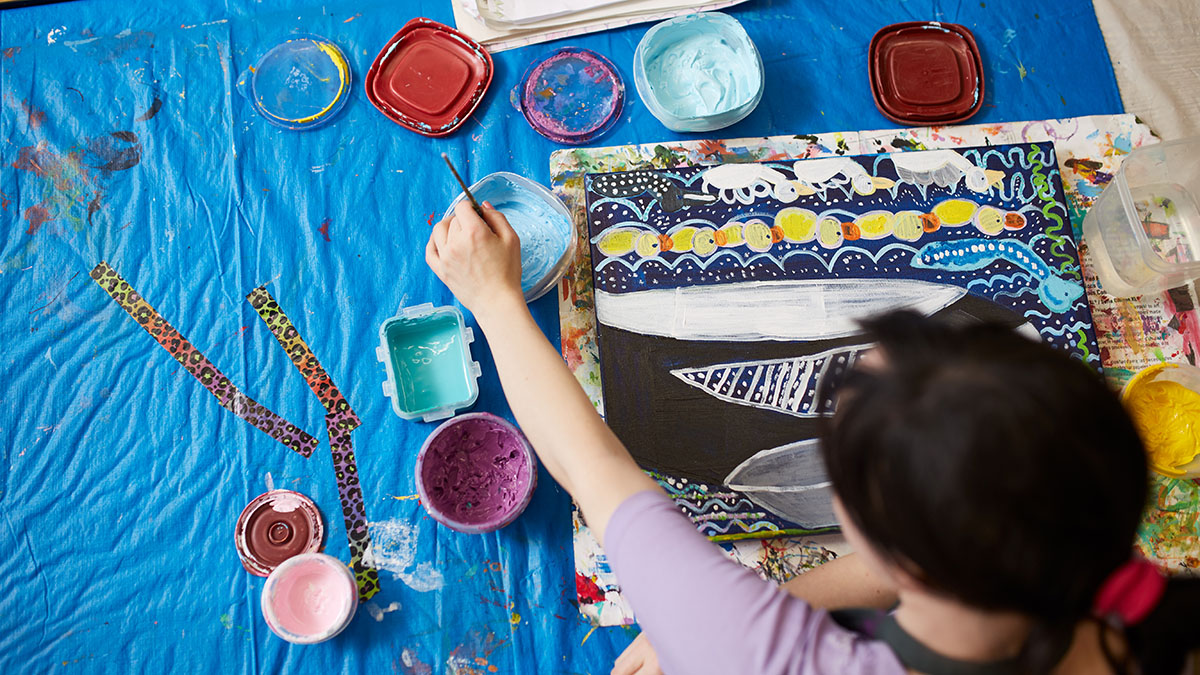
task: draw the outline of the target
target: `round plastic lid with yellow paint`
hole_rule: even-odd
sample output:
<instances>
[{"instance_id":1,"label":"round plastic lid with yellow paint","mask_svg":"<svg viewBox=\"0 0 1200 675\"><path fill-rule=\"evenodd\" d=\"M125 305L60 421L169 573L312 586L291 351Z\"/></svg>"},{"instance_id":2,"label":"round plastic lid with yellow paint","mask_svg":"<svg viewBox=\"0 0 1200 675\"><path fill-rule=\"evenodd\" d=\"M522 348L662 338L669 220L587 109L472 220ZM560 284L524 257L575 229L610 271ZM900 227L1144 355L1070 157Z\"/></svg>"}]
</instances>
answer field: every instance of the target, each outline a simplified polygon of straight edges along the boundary
<instances>
[{"instance_id":1,"label":"round plastic lid with yellow paint","mask_svg":"<svg viewBox=\"0 0 1200 675\"><path fill-rule=\"evenodd\" d=\"M347 102L352 76L349 63L342 51L331 41L318 35L295 35L271 49L251 68L239 78L238 88L250 101L257 112L274 125L293 130L312 129L328 123Z\"/></svg>"}]
</instances>

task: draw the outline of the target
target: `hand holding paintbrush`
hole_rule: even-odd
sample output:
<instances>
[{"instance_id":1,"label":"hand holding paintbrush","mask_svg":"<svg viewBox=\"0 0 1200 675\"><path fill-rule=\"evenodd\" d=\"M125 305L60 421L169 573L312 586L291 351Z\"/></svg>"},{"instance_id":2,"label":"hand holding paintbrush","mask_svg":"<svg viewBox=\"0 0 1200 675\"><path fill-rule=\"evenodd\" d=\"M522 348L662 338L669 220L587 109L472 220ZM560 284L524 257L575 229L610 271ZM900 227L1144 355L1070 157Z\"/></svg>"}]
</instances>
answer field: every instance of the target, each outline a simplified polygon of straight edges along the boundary
<instances>
[{"instance_id":1,"label":"hand holding paintbrush","mask_svg":"<svg viewBox=\"0 0 1200 675\"><path fill-rule=\"evenodd\" d=\"M483 209L472 194L466 184L460 176L451 162L447 154L444 151L441 155L454 177L461 187L465 195L471 204L475 212L482 218L483 216Z\"/></svg>"}]
</instances>

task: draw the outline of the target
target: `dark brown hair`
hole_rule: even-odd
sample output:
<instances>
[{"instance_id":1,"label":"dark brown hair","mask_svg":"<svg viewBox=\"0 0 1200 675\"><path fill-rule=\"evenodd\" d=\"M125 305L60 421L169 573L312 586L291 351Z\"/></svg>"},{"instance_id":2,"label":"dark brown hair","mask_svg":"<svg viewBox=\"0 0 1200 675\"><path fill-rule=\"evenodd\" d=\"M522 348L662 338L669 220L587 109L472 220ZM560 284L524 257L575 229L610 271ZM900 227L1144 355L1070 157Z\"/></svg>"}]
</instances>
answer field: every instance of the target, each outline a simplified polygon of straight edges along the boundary
<instances>
[{"instance_id":1,"label":"dark brown hair","mask_svg":"<svg viewBox=\"0 0 1200 675\"><path fill-rule=\"evenodd\" d=\"M994 325L951 326L910 312L898 312L865 322L863 328L884 353L881 368L853 368L838 385L838 407L823 429L823 454L833 485L853 522L883 555L913 571L927 586L980 609L1019 611L1038 621L1023 655L1031 671L1047 672L1069 642L1076 624L1089 616L1095 592L1110 573L1131 558L1135 531L1148 495L1147 462L1136 430L1117 399L1094 370L1054 348ZM1146 673L1167 672L1181 662L1190 643L1169 649L1152 636L1151 626L1162 623L1153 616L1140 627L1127 633L1132 651ZM1199 607L1196 597L1186 598L1182 584L1174 582L1168 592L1194 613ZM1168 597L1159 609L1178 618L1180 628L1195 624L1184 619Z\"/></svg>"}]
</instances>

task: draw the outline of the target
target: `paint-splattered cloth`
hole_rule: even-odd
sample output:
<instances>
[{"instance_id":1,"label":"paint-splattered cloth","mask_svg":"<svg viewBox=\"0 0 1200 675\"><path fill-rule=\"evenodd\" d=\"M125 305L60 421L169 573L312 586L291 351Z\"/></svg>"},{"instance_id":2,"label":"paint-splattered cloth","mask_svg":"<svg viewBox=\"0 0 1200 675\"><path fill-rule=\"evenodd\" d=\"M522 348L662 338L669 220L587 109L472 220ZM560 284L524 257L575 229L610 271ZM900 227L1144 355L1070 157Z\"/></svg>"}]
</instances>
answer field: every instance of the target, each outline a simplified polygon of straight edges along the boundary
<instances>
[{"instance_id":1,"label":"paint-splattered cloth","mask_svg":"<svg viewBox=\"0 0 1200 675\"><path fill-rule=\"evenodd\" d=\"M814 675L826 673L898 675L908 672L885 643L868 639L837 624L826 611L814 608L728 559L717 547L704 538L661 491L644 491L629 497L616 509L607 528L605 546L610 562L666 674L751 673L762 675Z\"/></svg>"}]
</instances>

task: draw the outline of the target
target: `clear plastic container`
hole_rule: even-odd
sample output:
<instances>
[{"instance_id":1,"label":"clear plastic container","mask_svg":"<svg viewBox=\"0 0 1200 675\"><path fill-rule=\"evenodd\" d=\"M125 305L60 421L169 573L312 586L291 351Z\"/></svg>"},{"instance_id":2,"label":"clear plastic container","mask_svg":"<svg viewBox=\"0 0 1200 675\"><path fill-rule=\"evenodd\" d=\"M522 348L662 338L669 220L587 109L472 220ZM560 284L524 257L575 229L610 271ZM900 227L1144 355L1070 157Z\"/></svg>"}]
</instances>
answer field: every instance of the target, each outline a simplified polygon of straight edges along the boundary
<instances>
[{"instance_id":1,"label":"clear plastic container","mask_svg":"<svg viewBox=\"0 0 1200 675\"><path fill-rule=\"evenodd\" d=\"M452 306L434 307L430 302L415 306L403 308L394 316L384 321L380 329L380 344L376 349L377 359L385 365L386 378L382 386L384 394L391 399L393 411L403 419L420 419L430 422L446 418L475 404L479 393L477 380L481 373L480 365L472 359L469 345L474 339L472 328L466 326L462 312Z\"/></svg>"},{"instance_id":2,"label":"clear plastic container","mask_svg":"<svg viewBox=\"0 0 1200 675\"><path fill-rule=\"evenodd\" d=\"M508 172L497 172L488 175L469 187L477 202L489 202L506 217L521 240L522 272L522 291L527 302L533 302L553 289L574 257L576 238L571 212L550 190L522 176ZM450 204L443 217L449 217L458 203L466 199L466 195L460 192Z\"/></svg>"},{"instance_id":3,"label":"clear plastic container","mask_svg":"<svg viewBox=\"0 0 1200 675\"><path fill-rule=\"evenodd\" d=\"M755 45L743 27L735 18L720 12L706 12L669 19L651 27L638 44L634 58L634 76L636 88L647 109L669 129L679 132L711 131L729 126L747 117L761 101L765 82L761 57Z\"/></svg>"},{"instance_id":4,"label":"clear plastic container","mask_svg":"<svg viewBox=\"0 0 1200 675\"><path fill-rule=\"evenodd\" d=\"M1200 393L1200 368L1184 364L1160 363L1143 369L1127 382L1121 393L1121 400L1139 428L1151 468L1166 476L1189 479L1200 478L1200 411L1196 401ZM1152 392L1149 388L1163 384L1178 385L1184 389L1171 392L1158 391Z\"/></svg>"},{"instance_id":5,"label":"clear plastic container","mask_svg":"<svg viewBox=\"0 0 1200 675\"><path fill-rule=\"evenodd\" d=\"M1094 266L1103 290L1114 297L1129 297L1172 288L1200 277L1200 137L1142 147L1134 150L1125 158L1119 170L1088 212L1083 223L1083 239L1092 253Z\"/></svg>"}]
</instances>

